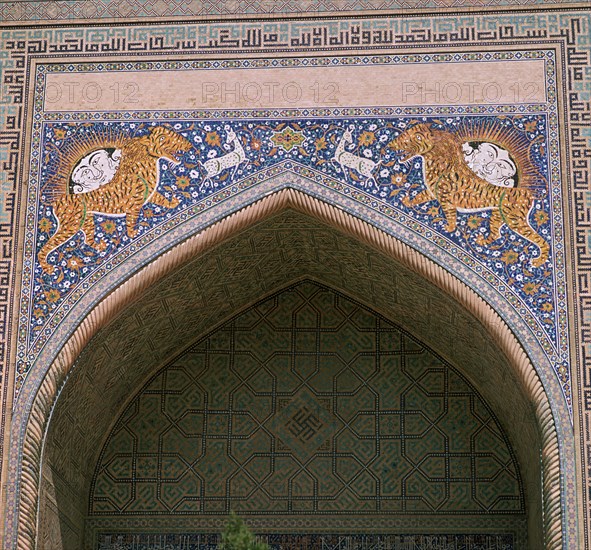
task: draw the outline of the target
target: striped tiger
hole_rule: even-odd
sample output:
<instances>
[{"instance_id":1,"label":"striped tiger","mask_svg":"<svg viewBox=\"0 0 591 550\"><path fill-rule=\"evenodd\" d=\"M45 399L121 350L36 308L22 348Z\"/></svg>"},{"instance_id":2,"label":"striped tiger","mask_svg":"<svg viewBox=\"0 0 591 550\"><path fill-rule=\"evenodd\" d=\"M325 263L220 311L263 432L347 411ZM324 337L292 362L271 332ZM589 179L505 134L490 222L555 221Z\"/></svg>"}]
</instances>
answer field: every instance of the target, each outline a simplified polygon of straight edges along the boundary
<instances>
[{"instance_id":1,"label":"striped tiger","mask_svg":"<svg viewBox=\"0 0 591 550\"><path fill-rule=\"evenodd\" d=\"M53 213L58 223L56 231L38 253L39 264L46 273L51 274L56 269L46 261L49 254L81 230L87 244L98 249L105 249L105 243L95 241L95 229L94 214L99 214L126 218L127 235L131 238L136 237L138 230L136 226L142 207L148 202L171 209L176 207L179 202L177 198L167 199L156 188L159 181L159 159L164 158L176 164L180 162L177 153L189 151L192 146L189 141L172 130L160 126L152 128L148 135L128 139L121 145L121 162L111 181L102 186L85 193L72 194L66 193L58 197L52 204Z\"/></svg>"},{"instance_id":2,"label":"striped tiger","mask_svg":"<svg viewBox=\"0 0 591 550\"><path fill-rule=\"evenodd\" d=\"M539 255L531 260L532 266L541 267L549 258L549 245L528 222L534 199L538 198L536 190L526 187L501 187L490 183L473 172L468 166L464 158L461 140L454 134L448 131L437 129L428 124L420 123L406 130L392 141L391 148L403 153L402 163L418 156L423 157L426 189L420 192L412 199L407 195L402 201L406 206L411 207L433 200L438 200L447 222L444 230L452 233L457 227L457 212L491 211L489 236L477 235L477 243L481 245L490 244L501 236L501 227L505 225L538 247Z\"/></svg>"}]
</instances>

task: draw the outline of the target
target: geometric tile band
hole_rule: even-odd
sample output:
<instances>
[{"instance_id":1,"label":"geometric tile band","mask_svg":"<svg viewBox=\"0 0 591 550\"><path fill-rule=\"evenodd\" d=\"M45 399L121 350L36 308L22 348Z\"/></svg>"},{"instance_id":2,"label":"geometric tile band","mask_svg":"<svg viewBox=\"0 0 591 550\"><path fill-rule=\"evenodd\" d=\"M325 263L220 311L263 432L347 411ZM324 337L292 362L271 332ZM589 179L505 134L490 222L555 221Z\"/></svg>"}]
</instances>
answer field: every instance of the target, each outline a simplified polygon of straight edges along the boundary
<instances>
[{"instance_id":1,"label":"geometric tile band","mask_svg":"<svg viewBox=\"0 0 591 550\"><path fill-rule=\"evenodd\" d=\"M515 550L513 536L492 534L480 535L460 535L438 534L414 535L407 534L399 535L382 535L378 534L364 535L272 534L270 535L258 535L257 539L266 542L272 550L282 550L286 548L295 548L299 550L379 550L383 549L394 550L403 549L439 550L443 548L456 548L464 550ZM134 535L128 534L109 534L98 537L99 550L133 550L137 548L157 548L158 543L168 550L217 550L220 536L212 534L155 535L151 534Z\"/></svg>"},{"instance_id":2,"label":"geometric tile band","mask_svg":"<svg viewBox=\"0 0 591 550\"><path fill-rule=\"evenodd\" d=\"M448 8L452 3L440 0L386 0L370 3L357 0L344 2L340 0L331 2L312 0L304 3L294 2L269 2L262 0L250 0L246 2L223 1L215 2L203 2L199 0L164 2L160 0L129 1L123 0L70 0L58 2L34 1L21 1L15 2L3 2L0 6L0 21L31 21L97 19L111 19L171 17L181 17L231 15L315 13L319 14L337 12L343 10L360 12L369 9L382 10L435 9ZM455 8L516 5L508 0L454 0L453 4ZM522 0L519 4L535 6L553 4L554 0ZM561 0L562 4L575 3L578 0Z\"/></svg>"},{"instance_id":3,"label":"geometric tile band","mask_svg":"<svg viewBox=\"0 0 591 550\"><path fill-rule=\"evenodd\" d=\"M516 460L501 427L481 397L456 370L408 335L372 311L315 283L303 282L257 304L188 349L150 380L124 411L105 444L92 482L90 515L223 515L233 510L243 515L323 515L474 514L472 533L488 514L524 514L524 497Z\"/></svg>"}]
</instances>

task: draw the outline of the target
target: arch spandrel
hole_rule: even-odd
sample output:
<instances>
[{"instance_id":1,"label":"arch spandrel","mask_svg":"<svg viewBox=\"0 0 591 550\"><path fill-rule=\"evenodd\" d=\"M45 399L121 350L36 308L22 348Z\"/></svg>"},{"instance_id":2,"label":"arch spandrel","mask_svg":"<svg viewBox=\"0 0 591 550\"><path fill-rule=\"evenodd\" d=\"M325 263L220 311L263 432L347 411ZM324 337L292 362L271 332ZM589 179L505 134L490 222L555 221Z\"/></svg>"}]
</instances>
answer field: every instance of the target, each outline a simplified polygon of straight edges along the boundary
<instances>
[{"instance_id":1,"label":"arch spandrel","mask_svg":"<svg viewBox=\"0 0 591 550\"><path fill-rule=\"evenodd\" d=\"M547 121L537 114L493 117L409 117L303 121L291 124L282 121L217 123L130 123L123 129L97 123L83 129L66 125L47 128L58 144L40 173L44 181L31 276L31 315L27 327L22 327L21 357L16 386L17 395L53 332L90 290L110 291L136 269L180 240L256 199L284 186L293 186L346 210L408 243L465 282L497 309L523 342L531 335L541 353L553 368L541 377L557 376L570 414L570 384L565 351L565 312L558 277L564 257L551 250L558 227L553 179L549 179L546 136ZM98 183L88 175L87 192L60 195L90 157L101 167L112 162L109 151L123 151L123 160L113 182ZM161 168L147 170L141 144L162 139L171 141L155 154ZM438 199L448 171L460 182L447 202ZM116 197L137 170L141 171L137 184L119 198L106 200L100 193ZM484 145L499 151L498 163L483 164ZM426 153L415 146L423 135L434 147ZM425 154L443 160L444 166L421 161ZM516 172L504 177L501 167L510 162ZM141 210L125 214L125 205L137 203ZM100 141L110 146L97 151ZM105 286L104 277L113 282Z\"/></svg>"}]
</instances>

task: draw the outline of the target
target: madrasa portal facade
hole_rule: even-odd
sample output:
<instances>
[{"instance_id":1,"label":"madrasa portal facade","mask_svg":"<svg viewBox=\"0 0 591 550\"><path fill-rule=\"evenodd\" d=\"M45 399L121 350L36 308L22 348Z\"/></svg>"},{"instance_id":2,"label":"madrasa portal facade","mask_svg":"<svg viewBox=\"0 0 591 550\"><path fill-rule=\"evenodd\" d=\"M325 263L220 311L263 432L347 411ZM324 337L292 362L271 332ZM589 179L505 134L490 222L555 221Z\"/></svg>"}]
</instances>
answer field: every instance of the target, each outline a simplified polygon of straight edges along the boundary
<instances>
[{"instance_id":1,"label":"madrasa portal facade","mask_svg":"<svg viewBox=\"0 0 591 550\"><path fill-rule=\"evenodd\" d=\"M591 10L587 3L489 0L310 0L304 1L66 0L0 2L0 367L2 371L0 546L8 550L215 550L232 511L272 550L582 550L590 547L591 441Z\"/></svg>"}]
</instances>

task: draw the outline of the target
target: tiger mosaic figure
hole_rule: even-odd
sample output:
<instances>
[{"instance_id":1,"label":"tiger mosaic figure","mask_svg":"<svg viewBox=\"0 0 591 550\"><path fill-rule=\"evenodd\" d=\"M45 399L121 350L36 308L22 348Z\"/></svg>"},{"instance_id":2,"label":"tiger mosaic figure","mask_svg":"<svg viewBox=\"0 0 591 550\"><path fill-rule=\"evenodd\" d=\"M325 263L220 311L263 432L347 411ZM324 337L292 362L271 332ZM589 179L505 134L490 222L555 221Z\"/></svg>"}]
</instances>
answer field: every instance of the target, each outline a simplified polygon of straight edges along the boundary
<instances>
[{"instance_id":1,"label":"tiger mosaic figure","mask_svg":"<svg viewBox=\"0 0 591 550\"><path fill-rule=\"evenodd\" d=\"M47 256L82 229L87 244L98 249L104 249L105 243L95 242L95 229L94 214L99 214L126 218L127 235L132 238L138 234L137 223L142 207L148 202L170 209L175 208L179 203L177 198L168 199L156 189L159 181L159 159L164 158L175 164L180 163L177 153L189 151L193 146L186 138L171 130L160 126L152 128L148 135L128 139L121 145L121 159L119 167L111 180L104 185L86 193L72 194L67 193L60 196L52 203L52 209L58 223L57 230L41 249L38 255L39 264L46 273L52 274L55 268L47 262Z\"/></svg>"},{"instance_id":2,"label":"tiger mosaic figure","mask_svg":"<svg viewBox=\"0 0 591 550\"><path fill-rule=\"evenodd\" d=\"M445 228L446 232L452 232L457 228L457 211L466 212L491 211L489 236L478 235L477 243L481 245L488 244L501 237L500 230L504 224L539 248L539 255L531 260L532 266L539 267L549 259L549 244L530 225L528 220L533 202L537 197L536 190L525 187L501 187L490 183L473 172L466 163L462 149L462 142L456 135L448 131L437 129L428 124L421 123L409 128L393 140L392 148L403 153L401 161L405 162L417 156L423 157L426 189L420 192L413 198L406 196L402 201L406 206L411 207L433 200L438 201L447 221Z\"/></svg>"}]
</instances>

